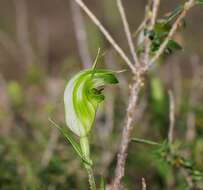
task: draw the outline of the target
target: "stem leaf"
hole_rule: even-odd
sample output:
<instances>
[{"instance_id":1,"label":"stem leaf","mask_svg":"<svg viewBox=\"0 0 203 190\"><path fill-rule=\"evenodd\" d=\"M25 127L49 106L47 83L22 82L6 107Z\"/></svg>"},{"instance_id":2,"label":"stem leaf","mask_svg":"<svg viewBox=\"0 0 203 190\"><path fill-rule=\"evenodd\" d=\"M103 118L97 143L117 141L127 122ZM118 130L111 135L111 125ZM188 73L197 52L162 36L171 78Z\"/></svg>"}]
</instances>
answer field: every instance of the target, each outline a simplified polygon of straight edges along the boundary
<instances>
[{"instance_id":1,"label":"stem leaf","mask_svg":"<svg viewBox=\"0 0 203 190\"><path fill-rule=\"evenodd\" d=\"M78 155L86 164L91 165L91 163L87 161L83 155L80 145L80 144L77 143L70 131L66 129L63 127L61 127L55 122L50 118L49 117L49 121L62 133L66 140L68 140L68 141L72 146L75 151Z\"/></svg>"},{"instance_id":2,"label":"stem leaf","mask_svg":"<svg viewBox=\"0 0 203 190\"><path fill-rule=\"evenodd\" d=\"M144 139L134 138L132 138L132 141L138 143L142 143L150 145L159 146L161 146L161 144L156 142Z\"/></svg>"}]
</instances>

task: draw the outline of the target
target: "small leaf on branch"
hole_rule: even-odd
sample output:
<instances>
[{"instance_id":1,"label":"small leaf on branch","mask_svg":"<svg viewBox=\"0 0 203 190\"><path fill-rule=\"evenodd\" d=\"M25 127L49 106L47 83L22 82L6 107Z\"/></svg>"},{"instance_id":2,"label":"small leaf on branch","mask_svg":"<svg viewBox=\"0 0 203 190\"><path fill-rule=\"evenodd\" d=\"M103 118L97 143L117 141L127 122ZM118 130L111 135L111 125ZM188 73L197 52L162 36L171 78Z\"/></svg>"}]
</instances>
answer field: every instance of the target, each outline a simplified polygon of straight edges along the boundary
<instances>
[{"instance_id":1,"label":"small leaf on branch","mask_svg":"<svg viewBox=\"0 0 203 190\"><path fill-rule=\"evenodd\" d=\"M168 43L167 47L173 50L181 50L182 48L182 46L177 42L173 40L170 40Z\"/></svg>"},{"instance_id":2,"label":"small leaf on branch","mask_svg":"<svg viewBox=\"0 0 203 190\"><path fill-rule=\"evenodd\" d=\"M144 139L134 138L133 137L132 141L138 143L142 143L150 145L159 146L161 146L161 144L156 142Z\"/></svg>"}]
</instances>

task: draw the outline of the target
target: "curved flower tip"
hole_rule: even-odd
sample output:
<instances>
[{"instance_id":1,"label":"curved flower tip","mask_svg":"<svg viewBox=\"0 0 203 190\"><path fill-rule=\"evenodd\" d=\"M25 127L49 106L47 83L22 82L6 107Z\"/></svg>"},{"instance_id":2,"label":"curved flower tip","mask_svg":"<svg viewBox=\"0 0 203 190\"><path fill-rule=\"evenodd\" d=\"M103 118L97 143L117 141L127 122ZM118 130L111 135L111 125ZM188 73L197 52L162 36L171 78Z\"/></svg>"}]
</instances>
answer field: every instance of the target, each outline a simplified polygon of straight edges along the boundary
<instances>
[{"instance_id":1,"label":"curved flower tip","mask_svg":"<svg viewBox=\"0 0 203 190\"><path fill-rule=\"evenodd\" d=\"M115 76L115 72L110 71L106 70L97 70L88 69L90 70L85 70L79 73L72 78L68 83L65 89L64 96L65 111L65 115L66 123L70 130L80 137L85 136L89 133L93 125L97 108L99 103L104 100L105 97L102 93L103 87L107 84L115 84L119 82Z\"/></svg>"}]
</instances>

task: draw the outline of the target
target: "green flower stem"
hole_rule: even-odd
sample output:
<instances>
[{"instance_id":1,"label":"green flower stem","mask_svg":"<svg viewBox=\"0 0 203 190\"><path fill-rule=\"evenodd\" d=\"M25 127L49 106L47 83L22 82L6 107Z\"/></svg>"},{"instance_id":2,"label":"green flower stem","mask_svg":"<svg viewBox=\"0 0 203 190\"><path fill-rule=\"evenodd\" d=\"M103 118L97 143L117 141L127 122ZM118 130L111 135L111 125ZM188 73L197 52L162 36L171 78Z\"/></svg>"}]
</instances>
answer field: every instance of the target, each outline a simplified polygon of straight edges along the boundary
<instances>
[{"instance_id":1,"label":"green flower stem","mask_svg":"<svg viewBox=\"0 0 203 190\"><path fill-rule=\"evenodd\" d=\"M91 166L87 164L85 164L85 167L87 171L89 180L90 188L92 190L96 190L96 185L94 177L93 171Z\"/></svg>"},{"instance_id":2,"label":"green flower stem","mask_svg":"<svg viewBox=\"0 0 203 190\"><path fill-rule=\"evenodd\" d=\"M83 155L86 160L90 163L92 163L92 160L90 158L90 154L89 141L87 136L82 137L80 139L80 143ZM94 177L93 170L91 165L84 162L84 165L87 171L89 180L90 188L92 190L96 190L96 185Z\"/></svg>"},{"instance_id":3,"label":"green flower stem","mask_svg":"<svg viewBox=\"0 0 203 190\"><path fill-rule=\"evenodd\" d=\"M80 144L83 155L87 160L90 160L90 154L89 141L87 136L84 136L80 138Z\"/></svg>"}]
</instances>

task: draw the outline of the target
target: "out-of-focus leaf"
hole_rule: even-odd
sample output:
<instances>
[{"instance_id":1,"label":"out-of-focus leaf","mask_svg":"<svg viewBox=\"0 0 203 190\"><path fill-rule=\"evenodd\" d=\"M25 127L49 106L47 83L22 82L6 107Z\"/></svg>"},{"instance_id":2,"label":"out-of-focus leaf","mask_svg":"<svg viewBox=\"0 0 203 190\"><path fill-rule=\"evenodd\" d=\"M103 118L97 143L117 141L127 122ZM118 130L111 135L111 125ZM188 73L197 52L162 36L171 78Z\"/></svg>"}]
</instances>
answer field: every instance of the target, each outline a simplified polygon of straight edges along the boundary
<instances>
[{"instance_id":1,"label":"out-of-focus leaf","mask_svg":"<svg viewBox=\"0 0 203 190\"><path fill-rule=\"evenodd\" d=\"M38 84L42 81L44 74L42 68L35 64L31 65L28 69L27 75L27 79L30 84Z\"/></svg>"},{"instance_id":2,"label":"out-of-focus leaf","mask_svg":"<svg viewBox=\"0 0 203 190\"><path fill-rule=\"evenodd\" d=\"M65 113L66 123L70 130L80 137L85 136L89 133L93 125L98 104L104 100L104 95L102 94L103 86L107 84L114 84L118 83L118 81L114 74L114 72L106 70L89 69L81 72L74 76L69 82L66 87L64 94Z\"/></svg>"},{"instance_id":3,"label":"out-of-focus leaf","mask_svg":"<svg viewBox=\"0 0 203 190\"><path fill-rule=\"evenodd\" d=\"M173 40L171 40L168 42L168 46L167 44L168 48L169 48L173 50L181 50L182 48L182 46L180 44Z\"/></svg>"},{"instance_id":4,"label":"out-of-focus leaf","mask_svg":"<svg viewBox=\"0 0 203 190\"><path fill-rule=\"evenodd\" d=\"M15 81L13 81L9 83L8 86L8 94L14 106L18 106L22 103L23 99L23 90L19 83Z\"/></svg>"},{"instance_id":5,"label":"out-of-focus leaf","mask_svg":"<svg viewBox=\"0 0 203 190\"><path fill-rule=\"evenodd\" d=\"M197 170L192 170L191 174L193 179L194 180L198 181L203 180L203 173L201 171Z\"/></svg>"},{"instance_id":6,"label":"out-of-focus leaf","mask_svg":"<svg viewBox=\"0 0 203 190\"><path fill-rule=\"evenodd\" d=\"M152 78L151 80L151 84L152 96L154 100L159 102L163 100L164 96L164 90L162 85L160 79L156 78Z\"/></svg>"},{"instance_id":7,"label":"out-of-focus leaf","mask_svg":"<svg viewBox=\"0 0 203 190\"><path fill-rule=\"evenodd\" d=\"M171 26L170 24L165 22L165 20L161 20L159 21L155 24L155 30L156 34L163 36L164 35L168 34L169 30L170 32Z\"/></svg>"},{"instance_id":8,"label":"out-of-focus leaf","mask_svg":"<svg viewBox=\"0 0 203 190\"><path fill-rule=\"evenodd\" d=\"M203 0L196 0L196 4L203 4Z\"/></svg>"}]
</instances>

